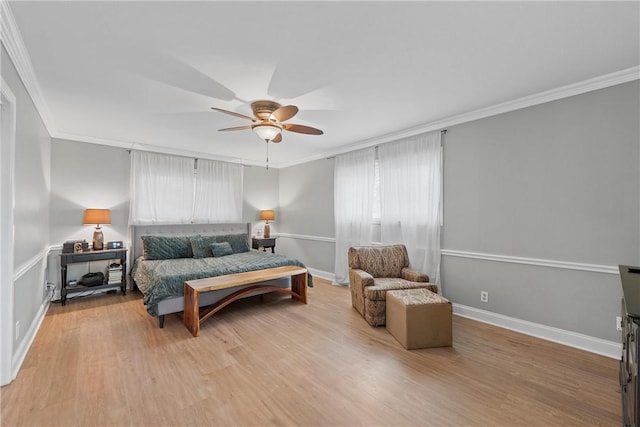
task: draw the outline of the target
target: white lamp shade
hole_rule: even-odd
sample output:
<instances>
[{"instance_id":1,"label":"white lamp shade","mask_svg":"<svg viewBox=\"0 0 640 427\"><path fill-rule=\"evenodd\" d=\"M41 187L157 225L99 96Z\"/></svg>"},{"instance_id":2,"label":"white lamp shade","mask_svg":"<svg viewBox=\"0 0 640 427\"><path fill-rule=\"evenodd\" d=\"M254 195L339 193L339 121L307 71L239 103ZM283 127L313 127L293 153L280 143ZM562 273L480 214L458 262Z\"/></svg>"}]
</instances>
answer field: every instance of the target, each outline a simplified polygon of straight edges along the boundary
<instances>
[{"instance_id":1,"label":"white lamp shade","mask_svg":"<svg viewBox=\"0 0 640 427\"><path fill-rule=\"evenodd\" d=\"M261 124L252 127L252 130L257 133L260 138L264 140L273 140L281 132L280 128L274 125L266 124Z\"/></svg>"}]
</instances>

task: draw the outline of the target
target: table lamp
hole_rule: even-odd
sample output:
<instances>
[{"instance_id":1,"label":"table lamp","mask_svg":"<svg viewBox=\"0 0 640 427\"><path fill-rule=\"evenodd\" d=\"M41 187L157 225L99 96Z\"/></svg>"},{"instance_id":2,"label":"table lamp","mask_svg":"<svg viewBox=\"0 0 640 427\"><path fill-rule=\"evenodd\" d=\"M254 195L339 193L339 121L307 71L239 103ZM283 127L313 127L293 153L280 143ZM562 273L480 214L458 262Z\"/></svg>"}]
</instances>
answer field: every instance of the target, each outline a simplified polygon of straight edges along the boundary
<instances>
[{"instance_id":1,"label":"table lamp","mask_svg":"<svg viewBox=\"0 0 640 427\"><path fill-rule=\"evenodd\" d=\"M103 250L104 238L103 233L100 226L102 224L111 224L111 217L109 209L86 209L84 216L84 225L92 224L96 224L96 228L93 234L93 250Z\"/></svg>"},{"instance_id":2,"label":"table lamp","mask_svg":"<svg viewBox=\"0 0 640 427\"><path fill-rule=\"evenodd\" d=\"M265 220L265 223L263 235L264 238L270 238L270 230L269 221L271 221L275 220L275 214L274 210L261 210L260 213L260 218L261 220Z\"/></svg>"}]
</instances>

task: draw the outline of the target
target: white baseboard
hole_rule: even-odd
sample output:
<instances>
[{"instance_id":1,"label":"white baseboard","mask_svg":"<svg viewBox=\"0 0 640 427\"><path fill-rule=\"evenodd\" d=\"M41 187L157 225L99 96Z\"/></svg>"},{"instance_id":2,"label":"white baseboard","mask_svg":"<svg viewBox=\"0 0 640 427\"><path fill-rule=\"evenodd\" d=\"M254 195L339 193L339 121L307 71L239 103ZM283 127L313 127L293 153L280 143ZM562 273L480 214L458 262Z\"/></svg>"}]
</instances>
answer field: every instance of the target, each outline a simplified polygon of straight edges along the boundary
<instances>
[{"instance_id":1,"label":"white baseboard","mask_svg":"<svg viewBox=\"0 0 640 427\"><path fill-rule=\"evenodd\" d=\"M464 305L453 303L453 310L455 315L490 324L539 338L587 351L609 357L619 359L622 353L622 344L609 341L569 331L510 317Z\"/></svg>"},{"instance_id":2,"label":"white baseboard","mask_svg":"<svg viewBox=\"0 0 640 427\"><path fill-rule=\"evenodd\" d=\"M307 268L309 272L312 276L316 276L329 281L333 282L334 278L334 274L329 272L324 271L311 268Z\"/></svg>"},{"instance_id":3,"label":"white baseboard","mask_svg":"<svg viewBox=\"0 0 640 427\"><path fill-rule=\"evenodd\" d=\"M12 363L12 381L16 378L18 373L27 354L32 345L38 331L42 323L50 305L51 295L44 299L24 338L21 342L16 352L14 353Z\"/></svg>"}]
</instances>

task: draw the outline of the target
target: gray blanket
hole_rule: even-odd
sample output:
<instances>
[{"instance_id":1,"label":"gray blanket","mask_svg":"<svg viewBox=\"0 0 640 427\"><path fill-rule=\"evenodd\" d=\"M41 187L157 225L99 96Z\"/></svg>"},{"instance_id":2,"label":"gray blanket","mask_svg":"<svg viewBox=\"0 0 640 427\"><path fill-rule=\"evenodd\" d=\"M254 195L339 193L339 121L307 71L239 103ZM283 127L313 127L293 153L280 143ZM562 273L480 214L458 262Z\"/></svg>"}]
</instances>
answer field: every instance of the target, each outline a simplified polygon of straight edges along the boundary
<instances>
[{"instance_id":1,"label":"gray blanket","mask_svg":"<svg viewBox=\"0 0 640 427\"><path fill-rule=\"evenodd\" d=\"M141 257L134 262L131 275L144 297L144 302L149 313L154 316L158 316L157 305L164 299L183 296L185 281L204 278L289 265L305 267L299 260L287 256L251 250L252 251L220 257L194 258L183 258L164 260L145 260ZM311 274L308 275L308 286L313 287Z\"/></svg>"}]
</instances>

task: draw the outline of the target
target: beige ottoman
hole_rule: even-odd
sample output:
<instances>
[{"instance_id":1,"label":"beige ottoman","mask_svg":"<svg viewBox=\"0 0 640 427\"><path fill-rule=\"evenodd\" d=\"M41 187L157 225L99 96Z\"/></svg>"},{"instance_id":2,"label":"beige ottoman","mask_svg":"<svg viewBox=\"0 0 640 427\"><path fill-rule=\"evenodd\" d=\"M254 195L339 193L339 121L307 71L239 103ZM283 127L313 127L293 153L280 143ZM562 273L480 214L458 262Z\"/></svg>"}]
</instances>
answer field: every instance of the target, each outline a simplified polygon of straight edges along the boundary
<instances>
[{"instance_id":1,"label":"beige ottoman","mask_svg":"<svg viewBox=\"0 0 640 427\"><path fill-rule=\"evenodd\" d=\"M391 290L386 292L386 329L407 349L413 349L452 346L452 305L447 299L427 289L407 289L405 290Z\"/></svg>"}]
</instances>

